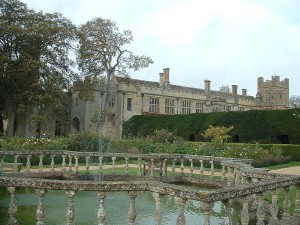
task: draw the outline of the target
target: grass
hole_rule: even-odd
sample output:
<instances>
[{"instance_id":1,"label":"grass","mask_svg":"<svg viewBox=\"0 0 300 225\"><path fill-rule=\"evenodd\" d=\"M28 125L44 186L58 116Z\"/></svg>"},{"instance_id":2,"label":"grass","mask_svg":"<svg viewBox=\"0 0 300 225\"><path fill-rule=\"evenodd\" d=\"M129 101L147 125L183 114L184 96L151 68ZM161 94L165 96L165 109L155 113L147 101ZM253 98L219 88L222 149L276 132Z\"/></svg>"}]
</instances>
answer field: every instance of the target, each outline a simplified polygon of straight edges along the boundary
<instances>
[{"instance_id":1,"label":"grass","mask_svg":"<svg viewBox=\"0 0 300 225\"><path fill-rule=\"evenodd\" d=\"M290 162L286 164L281 164L272 166L264 167L269 169L272 170L286 168L294 167L296 166L300 166L300 162L292 161L290 161Z\"/></svg>"}]
</instances>

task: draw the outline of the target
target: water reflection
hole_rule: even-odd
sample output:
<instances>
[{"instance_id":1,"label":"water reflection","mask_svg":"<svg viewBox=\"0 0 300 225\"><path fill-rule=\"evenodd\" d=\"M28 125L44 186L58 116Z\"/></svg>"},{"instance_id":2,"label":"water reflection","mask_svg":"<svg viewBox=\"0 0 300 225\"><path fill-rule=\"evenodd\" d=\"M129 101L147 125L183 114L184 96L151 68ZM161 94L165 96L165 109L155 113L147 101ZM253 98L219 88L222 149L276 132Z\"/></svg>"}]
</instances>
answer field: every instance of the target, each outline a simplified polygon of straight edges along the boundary
<instances>
[{"instance_id":1,"label":"water reflection","mask_svg":"<svg viewBox=\"0 0 300 225\"><path fill-rule=\"evenodd\" d=\"M96 192L86 192L82 191L76 193L74 201L75 207L75 225L97 225L97 214L99 207L98 197ZM104 205L106 213L105 225L113 225L128 224L129 197L127 192L108 192ZM66 225L67 197L64 191L54 191L50 190L46 193L45 200L45 224L54 225ZM17 218L20 225L36 225L36 211L38 198L34 190L30 189L23 189L17 191L17 199L18 211ZM154 214L155 212L155 203L151 192L139 192L136 202L136 210L137 212L136 225L151 225L155 224ZM161 200L162 219L161 222L162 225L175 225L178 214L178 206L173 196L163 196ZM203 224L203 213L199 201L188 200L185 206L185 216L186 224ZM217 225L222 224L224 215L224 206L219 201L214 205L210 220L212 225ZM9 219L8 212L9 200L9 196L1 196L0 201L0 224L6 224ZM239 224L236 218L234 224ZM234 214L240 214L235 210Z\"/></svg>"}]
</instances>

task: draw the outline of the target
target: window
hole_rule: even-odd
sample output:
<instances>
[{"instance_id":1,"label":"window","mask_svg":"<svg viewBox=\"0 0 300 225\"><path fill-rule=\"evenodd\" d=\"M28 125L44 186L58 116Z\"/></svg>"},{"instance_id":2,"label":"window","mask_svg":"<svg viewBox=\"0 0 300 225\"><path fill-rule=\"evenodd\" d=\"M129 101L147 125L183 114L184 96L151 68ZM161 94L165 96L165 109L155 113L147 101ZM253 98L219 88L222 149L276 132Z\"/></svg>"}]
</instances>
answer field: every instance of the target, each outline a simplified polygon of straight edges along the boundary
<instances>
[{"instance_id":1,"label":"window","mask_svg":"<svg viewBox=\"0 0 300 225\"><path fill-rule=\"evenodd\" d=\"M114 108L115 104L115 97L114 96L110 96L109 105L110 108Z\"/></svg>"},{"instance_id":2,"label":"window","mask_svg":"<svg viewBox=\"0 0 300 225\"><path fill-rule=\"evenodd\" d=\"M132 98L127 98L127 111L131 111L132 109Z\"/></svg>"},{"instance_id":3,"label":"window","mask_svg":"<svg viewBox=\"0 0 300 225\"><path fill-rule=\"evenodd\" d=\"M226 111L232 111L232 107L230 106L226 106Z\"/></svg>"},{"instance_id":4,"label":"window","mask_svg":"<svg viewBox=\"0 0 300 225\"><path fill-rule=\"evenodd\" d=\"M204 111L204 104L202 103L196 103L196 113L203 113Z\"/></svg>"},{"instance_id":5,"label":"window","mask_svg":"<svg viewBox=\"0 0 300 225\"><path fill-rule=\"evenodd\" d=\"M149 112L155 113L159 113L159 99L157 98L150 98L149 105Z\"/></svg>"},{"instance_id":6,"label":"window","mask_svg":"<svg viewBox=\"0 0 300 225\"><path fill-rule=\"evenodd\" d=\"M182 110L182 114L190 114L191 112L191 103L187 101L183 101Z\"/></svg>"},{"instance_id":7,"label":"window","mask_svg":"<svg viewBox=\"0 0 300 225\"><path fill-rule=\"evenodd\" d=\"M165 102L165 113L168 114L174 114L174 100L170 99L166 99Z\"/></svg>"},{"instance_id":8,"label":"window","mask_svg":"<svg viewBox=\"0 0 300 225\"><path fill-rule=\"evenodd\" d=\"M271 92L269 91L267 91L266 94L266 102L273 102L273 96L271 96Z\"/></svg>"}]
</instances>

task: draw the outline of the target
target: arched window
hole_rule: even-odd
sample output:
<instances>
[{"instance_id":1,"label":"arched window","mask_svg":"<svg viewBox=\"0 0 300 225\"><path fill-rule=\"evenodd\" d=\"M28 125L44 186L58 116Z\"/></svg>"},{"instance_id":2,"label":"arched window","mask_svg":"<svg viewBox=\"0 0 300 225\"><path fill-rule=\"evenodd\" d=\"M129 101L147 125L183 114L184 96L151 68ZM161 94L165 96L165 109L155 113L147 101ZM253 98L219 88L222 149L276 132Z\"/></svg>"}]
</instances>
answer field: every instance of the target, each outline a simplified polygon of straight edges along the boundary
<instances>
[{"instance_id":1,"label":"arched window","mask_svg":"<svg viewBox=\"0 0 300 225\"><path fill-rule=\"evenodd\" d=\"M80 129L80 122L78 118L76 117L74 117L73 120L73 127L78 133Z\"/></svg>"}]
</instances>

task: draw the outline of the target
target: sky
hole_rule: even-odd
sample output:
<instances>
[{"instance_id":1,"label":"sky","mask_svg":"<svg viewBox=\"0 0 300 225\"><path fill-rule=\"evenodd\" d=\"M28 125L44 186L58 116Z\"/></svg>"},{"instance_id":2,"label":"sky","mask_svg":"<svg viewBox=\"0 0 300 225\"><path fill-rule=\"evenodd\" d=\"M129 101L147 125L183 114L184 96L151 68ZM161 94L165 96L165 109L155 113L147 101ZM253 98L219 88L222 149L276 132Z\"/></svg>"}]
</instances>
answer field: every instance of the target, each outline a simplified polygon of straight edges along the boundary
<instances>
[{"instance_id":1,"label":"sky","mask_svg":"<svg viewBox=\"0 0 300 225\"><path fill-rule=\"evenodd\" d=\"M135 38L128 48L138 55L146 55L152 58L154 63L147 68L130 73L130 78L154 81L159 81L159 73L165 68L170 68L170 84L204 89L204 80L211 80L211 90L218 90L223 85L238 85L238 94L241 94L241 89L247 89L247 94L255 97L257 90L257 78L262 76L266 80L271 80L274 75L280 76L281 80L288 78L290 85L290 95L300 96L300 30L300 0L294 0L22 0L29 8L47 13L59 12L75 24L80 25L97 17L113 20L121 30L131 30Z\"/></svg>"}]
</instances>

